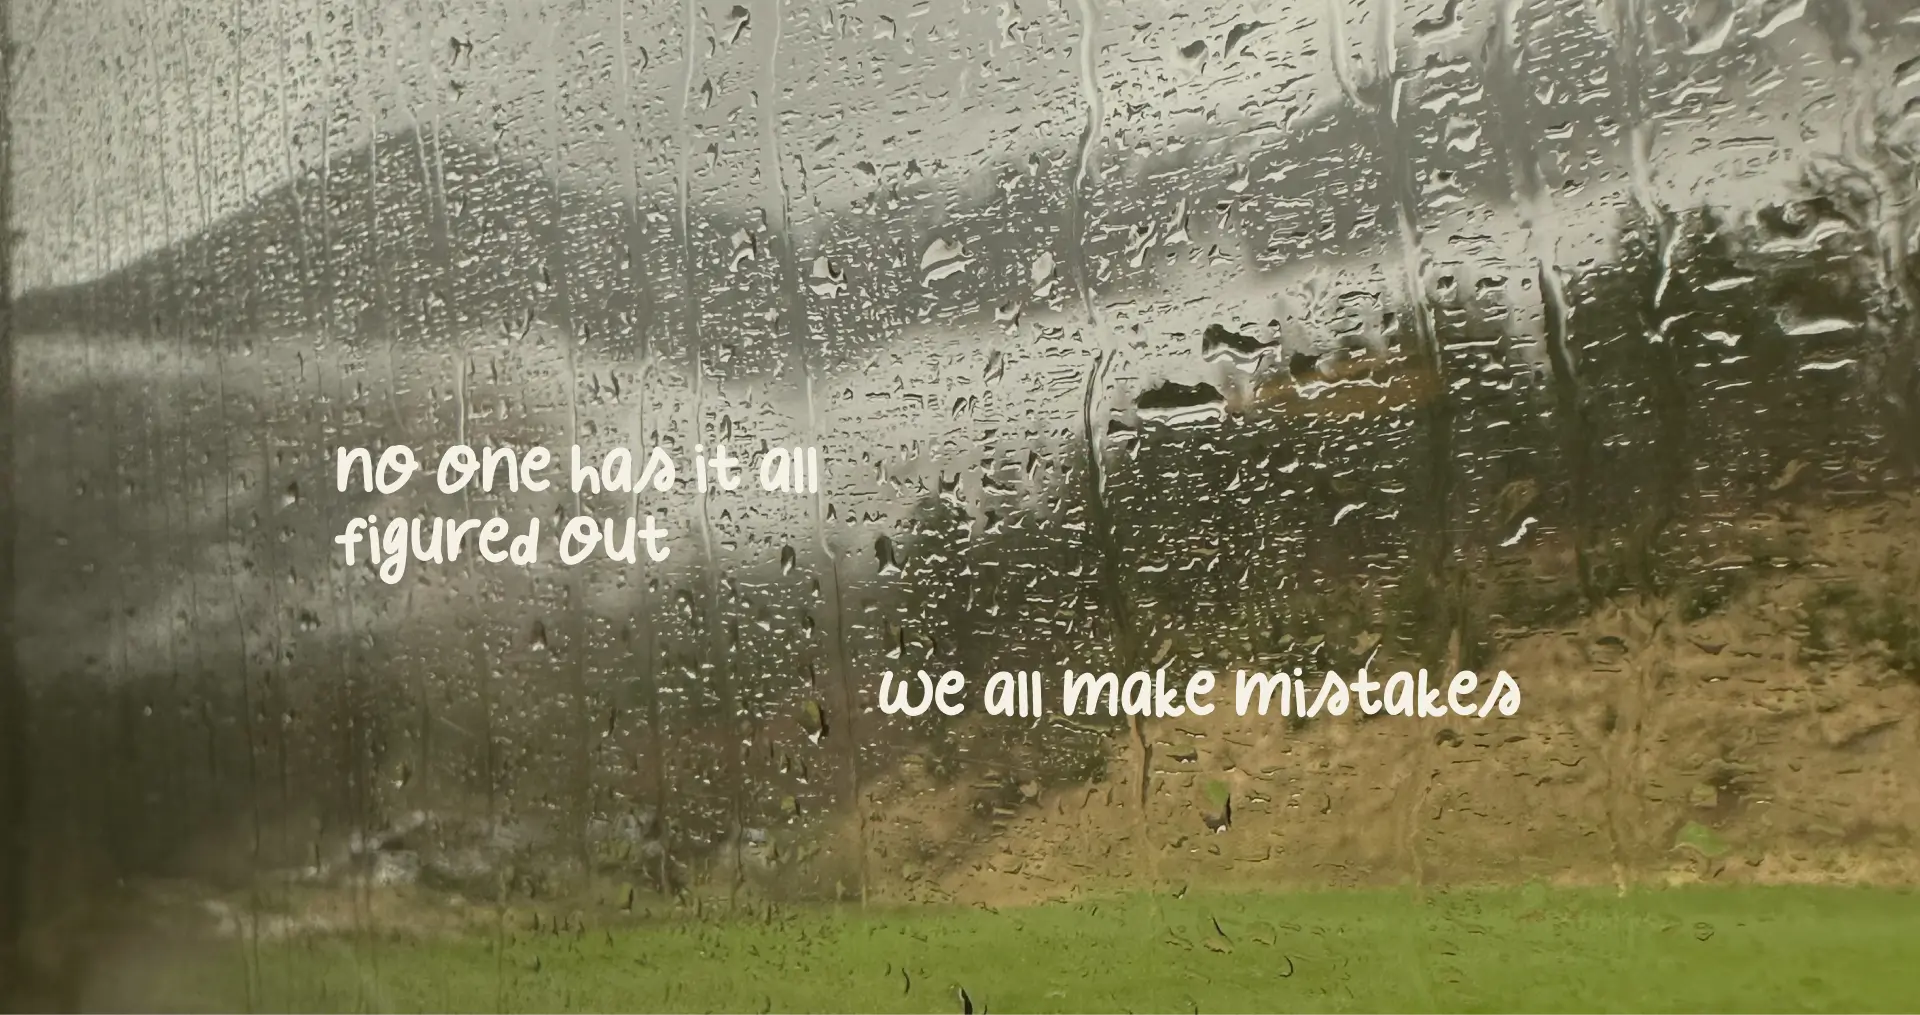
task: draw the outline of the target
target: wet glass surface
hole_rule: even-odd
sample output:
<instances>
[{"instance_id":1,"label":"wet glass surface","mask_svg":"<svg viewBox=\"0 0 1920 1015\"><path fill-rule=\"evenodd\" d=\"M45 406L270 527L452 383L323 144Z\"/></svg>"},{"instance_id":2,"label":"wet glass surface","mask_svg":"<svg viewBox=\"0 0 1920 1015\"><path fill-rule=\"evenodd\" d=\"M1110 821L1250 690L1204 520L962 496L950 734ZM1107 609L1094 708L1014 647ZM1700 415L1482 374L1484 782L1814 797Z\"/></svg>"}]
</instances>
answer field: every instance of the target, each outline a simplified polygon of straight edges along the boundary
<instances>
[{"instance_id":1,"label":"wet glass surface","mask_svg":"<svg viewBox=\"0 0 1920 1015\"><path fill-rule=\"evenodd\" d=\"M39 1005L144 1008L1234 1008L1903 1007L1920 994L1884 977L1911 931L1920 682L1916 197L1920 163L1920 13L1898 0L1039 2L128 4L12 3L14 565L28 936ZM1514 716L993 716L887 713L880 673L1217 671L1303 670L1511 673L1526 694ZM432 464L449 444L568 451L733 449L752 473L773 449L819 448L818 494L735 491L338 491L335 449L398 444ZM542 520L539 563L411 563L397 583L343 561L333 539L352 516ZM669 534L666 560L553 562L564 520L655 515Z\"/></svg>"}]
</instances>

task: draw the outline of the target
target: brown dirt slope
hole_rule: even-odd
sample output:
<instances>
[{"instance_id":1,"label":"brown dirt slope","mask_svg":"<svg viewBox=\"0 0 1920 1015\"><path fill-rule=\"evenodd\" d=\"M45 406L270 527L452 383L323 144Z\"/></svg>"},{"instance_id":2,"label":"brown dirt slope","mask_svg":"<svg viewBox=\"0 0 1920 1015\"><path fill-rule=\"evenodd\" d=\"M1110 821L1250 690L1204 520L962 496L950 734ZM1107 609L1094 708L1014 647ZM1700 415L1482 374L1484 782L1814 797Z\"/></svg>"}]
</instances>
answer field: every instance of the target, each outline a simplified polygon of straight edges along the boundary
<instances>
[{"instance_id":1,"label":"brown dirt slope","mask_svg":"<svg viewBox=\"0 0 1920 1015\"><path fill-rule=\"evenodd\" d=\"M1920 620L1920 504L1899 497L1867 507L1760 515L1740 521L1732 546L1790 547L1782 557L1733 552L1694 564L1704 578L1665 596L1618 599L1559 629L1502 631L1489 672L1508 670L1524 689L1520 713L1510 718L1321 717L1302 723L1233 714L1229 676L1212 716L1147 722L1147 793L1139 793L1140 754L1126 734L1110 737L1106 779L1049 788L937 779L911 764L867 787L865 832L870 892L882 897L1006 904L1124 882L1334 886L1389 883L1512 883L1534 879L1605 884L1673 880L1914 883L1920 874L1912 843L1920 818Z\"/></svg>"}]
</instances>

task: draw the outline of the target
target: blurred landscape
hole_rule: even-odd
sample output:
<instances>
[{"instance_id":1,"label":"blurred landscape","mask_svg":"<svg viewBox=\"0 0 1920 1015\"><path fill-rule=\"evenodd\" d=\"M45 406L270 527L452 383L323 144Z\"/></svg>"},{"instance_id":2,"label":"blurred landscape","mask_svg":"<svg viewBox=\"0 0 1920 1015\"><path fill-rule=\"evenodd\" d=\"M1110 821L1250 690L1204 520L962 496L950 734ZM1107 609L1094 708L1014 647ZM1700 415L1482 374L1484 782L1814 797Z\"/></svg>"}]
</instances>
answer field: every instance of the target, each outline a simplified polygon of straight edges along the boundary
<instances>
[{"instance_id":1,"label":"blurred landscape","mask_svg":"<svg viewBox=\"0 0 1920 1015\"><path fill-rule=\"evenodd\" d=\"M39 90L93 116L71 139L22 127L24 241L13 325L20 652L28 682L30 1007L384 1009L1036 1008L1898 1008L1915 997L1890 943L1911 936L1920 763L1920 276L1910 259L1920 224L1920 21L1897 4L1645 3L1609 15L1559 3L1121 8L832 5L508 13L435 9L387 34L279 4L257 23L118 12L101 28L54 20L48 48L125 37L119 78ZM1513 718L1193 717L1164 721L883 716L878 673L1067 666L1509 671L1526 692ZM820 498L536 495L336 494L336 446L487 444L685 449L722 440L742 455L817 443L828 471ZM666 566L415 566L397 587L339 562L332 539L352 514L559 517L658 512L677 540Z\"/></svg>"}]
</instances>

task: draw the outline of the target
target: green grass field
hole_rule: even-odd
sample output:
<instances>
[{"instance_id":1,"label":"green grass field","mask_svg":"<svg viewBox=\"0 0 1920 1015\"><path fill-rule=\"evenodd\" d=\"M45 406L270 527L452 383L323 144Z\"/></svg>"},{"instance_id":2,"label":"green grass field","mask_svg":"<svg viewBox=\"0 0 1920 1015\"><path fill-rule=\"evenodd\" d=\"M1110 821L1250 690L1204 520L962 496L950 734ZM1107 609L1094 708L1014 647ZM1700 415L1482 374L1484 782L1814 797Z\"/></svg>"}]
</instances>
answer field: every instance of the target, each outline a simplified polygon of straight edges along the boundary
<instances>
[{"instance_id":1,"label":"green grass field","mask_svg":"<svg viewBox=\"0 0 1920 1015\"><path fill-rule=\"evenodd\" d=\"M1427 894L1379 891L1138 896L1007 909L803 910L770 917L684 920L591 929L500 928L499 933L425 940L347 936L262 945L252 963L238 945L218 960L170 964L146 1001L171 1009L523 1011L961 1011L963 988L975 1011L1847 1011L1920 1010L1920 894L1886 889L1764 888L1646 890L1630 894L1535 887Z\"/></svg>"}]
</instances>

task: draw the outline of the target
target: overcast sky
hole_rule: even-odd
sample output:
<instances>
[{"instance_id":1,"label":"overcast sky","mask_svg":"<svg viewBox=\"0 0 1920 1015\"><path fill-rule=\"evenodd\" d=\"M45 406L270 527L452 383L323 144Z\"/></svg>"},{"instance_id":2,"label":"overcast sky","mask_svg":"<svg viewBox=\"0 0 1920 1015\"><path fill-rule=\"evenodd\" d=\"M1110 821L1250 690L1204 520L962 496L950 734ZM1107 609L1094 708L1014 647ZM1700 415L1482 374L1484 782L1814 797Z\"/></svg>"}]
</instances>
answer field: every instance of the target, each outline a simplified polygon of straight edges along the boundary
<instances>
[{"instance_id":1,"label":"overcast sky","mask_svg":"<svg viewBox=\"0 0 1920 1015\"><path fill-rule=\"evenodd\" d=\"M1311 121L1342 100L1332 39L1344 40L1350 79L1366 79L1379 64L1383 31L1397 40L1400 67L1456 58L1477 61L1501 7L1490 0L1359 2L1303 0L1102 3L1091 0L1098 49L1089 67L1078 59L1088 17L1076 1L802 0L786 4L776 31L772 3L694 2L691 48L681 4L597 1L535 3L158 2L15 0L14 26L29 44L18 90L18 205L26 235L17 276L23 286L80 280L199 227L326 156L342 157L378 129L460 131L584 181L616 182L631 157L650 188L672 193L683 108L694 118L696 188L750 206L765 194L726 175L727 160L758 167L764 142L760 106L773 81L784 160L804 167L802 203L831 213L873 189L862 163L965 176L992 156L1075 149L1093 98L1101 104L1102 162L1173 139L1238 133L1260 147L1288 143L1287 127ZM1658 121L1654 185L1670 195L1736 201L1795 171L1806 152L1829 145L1855 89L1880 89L1879 104L1899 108L1891 67L1911 49L1916 17L1871 12L1880 42L1865 69L1838 67L1849 12L1865 0L1642 0L1653 26L1639 42L1646 107ZM1535 90L1543 114L1608 115L1618 95L1616 53L1587 1L1517 4L1529 78L1542 82L1591 65L1599 104L1565 84ZM1580 210L1623 182L1618 173L1581 181L1584 196L1564 203L1565 234L1581 236Z\"/></svg>"}]
</instances>

